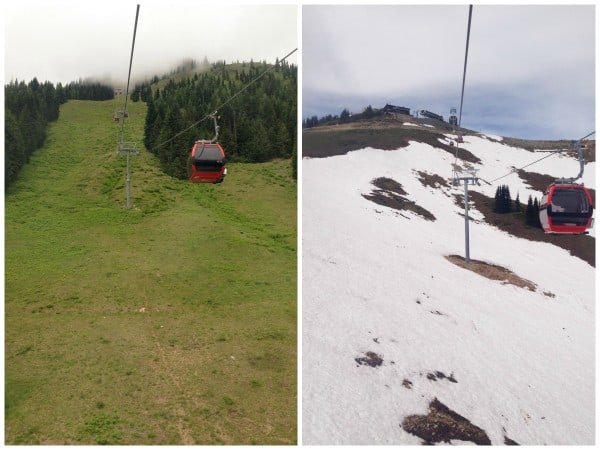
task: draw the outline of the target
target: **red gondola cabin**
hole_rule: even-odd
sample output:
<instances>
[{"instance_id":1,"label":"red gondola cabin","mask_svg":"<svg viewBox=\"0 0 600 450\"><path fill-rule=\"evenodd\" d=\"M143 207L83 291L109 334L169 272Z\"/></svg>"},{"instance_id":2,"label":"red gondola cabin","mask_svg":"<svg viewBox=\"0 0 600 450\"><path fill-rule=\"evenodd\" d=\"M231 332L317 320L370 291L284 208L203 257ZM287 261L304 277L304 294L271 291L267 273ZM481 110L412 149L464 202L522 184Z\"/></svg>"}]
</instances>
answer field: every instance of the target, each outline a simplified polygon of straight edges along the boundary
<instances>
[{"instance_id":1,"label":"red gondola cabin","mask_svg":"<svg viewBox=\"0 0 600 450\"><path fill-rule=\"evenodd\" d=\"M593 226L593 207L591 194L583 185L577 184L553 184L549 186L540 203L539 210L539 216L542 227L546 233L571 234L583 234L587 230Z\"/></svg>"},{"instance_id":2,"label":"red gondola cabin","mask_svg":"<svg viewBox=\"0 0 600 450\"><path fill-rule=\"evenodd\" d=\"M225 153L222 147L217 143L213 143L206 141L196 141L191 151L187 166L188 170L188 177L191 182L198 183L218 183L222 182L227 172L225 165L226 161Z\"/></svg>"}]
</instances>

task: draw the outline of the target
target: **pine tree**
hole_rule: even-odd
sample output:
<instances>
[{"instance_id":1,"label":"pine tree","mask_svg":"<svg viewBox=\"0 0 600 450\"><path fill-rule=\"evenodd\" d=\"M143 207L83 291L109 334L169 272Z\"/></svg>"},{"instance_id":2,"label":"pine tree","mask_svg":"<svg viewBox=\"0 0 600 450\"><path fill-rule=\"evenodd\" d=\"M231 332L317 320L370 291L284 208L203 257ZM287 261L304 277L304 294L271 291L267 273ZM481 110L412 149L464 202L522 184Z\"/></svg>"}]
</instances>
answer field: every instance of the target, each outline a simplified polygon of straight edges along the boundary
<instances>
[{"instance_id":1,"label":"pine tree","mask_svg":"<svg viewBox=\"0 0 600 450\"><path fill-rule=\"evenodd\" d=\"M537 212L535 208L534 207L534 203L531 195L530 195L527 203L525 215L526 219L526 224L529 226L536 226L536 218Z\"/></svg>"},{"instance_id":2,"label":"pine tree","mask_svg":"<svg viewBox=\"0 0 600 450\"><path fill-rule=\"evenodd\" d=\"M535 227L542 228L542 227L539 216L539 203L537 198L535 198L533 204L533 224Z\"/></svg>"},{"instance_id":3,"label":"pine tree","mask_svg":"<svg viewBox=\"0 0 600 450\"><path fill-rule=\"evenodd\" d=\"M511 199L510 190L508 185L504 185L503 199L502 203L502 207L503 213L507 213L511 212Z\"/></svg>"},{"instance_id":4,"label":"pine tree","mask_svg":"<svg viewBox=\"0 0 600 450\"><path fill-rule=\"evenodd\" d=\"M246 148L246 155L250 161L259 162L263 162L269 160L272 156L270 149L270 144L266 129L260 120L254 120L252 127L252 137L248 142Z\"/></svg>"},{"instance_id":5,"label":"pine tree","mask_svg":"<svg viewBox=\"0 0 600 450\"><path fill-rule=\"evenodd\" d=\"M243 91L244 87L260 73L267 69L266 64L252 62L231 74L223 61L213 64L211 70L178 81L172 80L155 93L151 104L151 86L143 87L140 94L142 100L148 103L144 142L153 145L161 144L158 136L170 138L184 128L206 116L239 92L235 99L218 111L219 140L230 160L238 159L250 162L267 160L276 157L290 157L297 134L296 124L297 118L297 69L284 62L280 62L280 70L268 73ZM184 133L182 147L189 151L194 140L211 138L214 134L211 121L203 121L189 133ZM177 149L169 147L169 151L161 149L158 155L164 170L173 165L176 158L168 153ZM168 111L177 111L180 129L171 130L172 116L167 121ZM145 91L150 93L145 101Z\"/></svg>"},{"instance_id":6,"label":"pine tree","mask_svg":"<svg viewBox=\"0 0 600 450\"><path fill-rule=\"evenodd\" d=\"M363 116L363 118L367 119L372 118L375 114L375 113L371 105L369 105L364 109L362 114Z\"/></svg>"},{"instance_id":7,"label":"pine tree","mask_svg":"<svg viewBox=\"0 0 600 450\"><path fill-rule=\"evenodd\" d=\"M46 137L46 130L48 123L56 120L59 115L59 105L64 102L62 86L59 97L56 89L49 81L41 84L35 77L29 84L15 81L5 86L5 188L15 181L22 166L27 162L34 151L42 146Z\"/></svg>"},{"instance_id":8,"label":"pine tree","mask_svg":"<svg viewBox=\"0 0 600 450\"><path fill-rule=\"evenodd\" d=\"M140 91L141 89L139 85L136 85L132 92L130 97L132 102L138 102L140 99Z\"/></svg>"},{"instance_id":9,"label":"pine tree","mask_svg":"<svg viewBox=\"0 0 600 450\"><path fill-rule=\"evenodd\" d=\"M292 174L293 178L297 180L297 145L296 141L294 141L292 155L291 162L292 170Z\"/></svg>"},{"instance_id":10,"label":"pine tree","mask_svg":"<svg viewBox=\"0 0 600 450\"><path fill-rule=\"evenodd\" d=\"M494 210L497 214L502 212L502 190L501 186L498 186L496 190L495 197Z\"/></svg>"},{"instance_id":11,"label":"pine tree","mask_svg":"<svg viewBox=\"0 0 600 450\"><path fill-rule=\"evenodd\" d=\"M521 212L522 209L519 196L519 193L517 193L517 195L515 199L515 211L520 212Z\"/></svg>"},{"instance_id":12,"label":"pine tree","mask_svg":"<svg viewBox=\"0 0 600 450\"><path fill-rule=\"evenodd\" d=\"M347 122L349 121L350 117L350 111L346 108L344 108L341 113L340 116L340 120L342 123Z\"/></svg>"},{"instance_id":13,"label":"pine tree","mask_svg":"<svg viewBox=\"0 0 600 450\"><path fill-rule=\"evenodd\" d=\"M275 157L288 157L290 154L290 141L289 134L286 127L282 122L278 122L276 126L272 128L276 131L275 132L272 139L273 143L273 148Z\"/></svg>"},{"instance_id":14,"label":"pine tree","mask_svg":"<svg viewBox=\"0 0 600 450\"><path fill-rule=\"evenodd\" d=\"M143 102L147 102L152 96L152 91L150 86L146 83L140 87L140 97Z\"/></svg>"},{"instance_id":15,"label":"pine tree","mask_svg":"<svg viewBox=\"0 0 600 450\"><path fill-rule=\"evenodd\" d=\"M21 168L26 163L26 158L23 140L17 121L13 114L9 111L5 111L5 188L6 188L15 181Z\"/></svg>"},{"instance_id":16,"label":"pine tree","mask_svg":"<svg viewBox=\"0 0 600 450\"><path fill-rule=\"evenodd\" d=\"M144 133L144 144L147 149L151 150L153 146L157 144L155 141L155 133L152 132L156 125L157 115L156 107L152 98L151 97L147 103L147 111L145 120Z\"/></svg>"},{"instance_id":17,"label":"pine tree","mask_svg":"<svg viewBox=\"0 0 600 450\"><path fill-rule=\"evenodd\" d=\"M495 196L495 201L494 212L501 214L507 213L511 211L511 200L509 188L507 185L502 185L497 188Z\"/></svg>"}]
</instances>

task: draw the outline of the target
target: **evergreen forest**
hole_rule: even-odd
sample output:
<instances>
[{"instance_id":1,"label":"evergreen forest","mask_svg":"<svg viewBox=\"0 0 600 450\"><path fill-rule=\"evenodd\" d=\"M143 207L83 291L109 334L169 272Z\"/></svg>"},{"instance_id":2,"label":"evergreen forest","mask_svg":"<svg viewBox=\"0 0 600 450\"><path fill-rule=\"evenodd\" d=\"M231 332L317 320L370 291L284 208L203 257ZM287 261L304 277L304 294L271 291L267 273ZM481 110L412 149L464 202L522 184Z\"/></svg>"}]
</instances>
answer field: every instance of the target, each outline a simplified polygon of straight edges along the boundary
<instances>
[{"instance_id":1,"label":"evergreen forest","mask_svg":"<svg viewBox=\"0 0 600 450\"><path fill-rule=\"evenodd\" d=\"M35 78L28 83L21 81L12 81L5 86L5 190L17 179L21 169L29 160L32 154L45 143L46 135L46 130L49 123L58 120L60 105L71 99L82 100L105 100L114 98L113 88L98 82L88 82L82 81L72 82L64 86L59 82L56 87L50 82L41 83Z\"/></svg>"},{"instance_id":2,"label":"evergreen forest","mask_svg":"<svg viewBox=\"0 0 600 450\"><path fill-rule=\"evenodd\" d=\"M518 213L519 217L529 226L537 228L541 228L541 224L539 218L539 203L537 198L534 199L530 194L524 212L518 193L514 201L512 200L509 187L508 185L502 185L497 187L494 202L494 212L499 214Z\"/></svg>"},{"instance_id":3,"label":"evergreen forest","mask_svg":"<svg viewBox=\"0 0 600 450\"><path fill-rule=\"evenodd\" d=\"M136 86L132 94L132 100L140 99L148 104L144 135L144 146L159 158L162 169L169 175L182 179L186 177L186 162L195 140L213 139L215 135L214 122L207 116L218 109L218 141L225 151L228 160L243 162L263 162L278 158L292 158L292 171L296 175L297 93L297 67L284 61L272 65L256 62L228 64L223 61L213 63L208 70L175 80L171 78L164 83L144 84Z\"/></svg>"}]
</instances>

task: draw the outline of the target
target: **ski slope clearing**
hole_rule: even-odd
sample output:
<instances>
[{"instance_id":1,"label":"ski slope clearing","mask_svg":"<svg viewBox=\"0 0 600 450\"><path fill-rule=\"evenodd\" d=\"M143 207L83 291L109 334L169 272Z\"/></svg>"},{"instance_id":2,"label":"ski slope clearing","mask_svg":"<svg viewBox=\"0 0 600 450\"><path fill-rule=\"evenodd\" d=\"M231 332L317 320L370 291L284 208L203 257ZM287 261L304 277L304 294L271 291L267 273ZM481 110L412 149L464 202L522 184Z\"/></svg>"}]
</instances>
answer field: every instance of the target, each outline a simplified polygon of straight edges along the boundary
<instances>
[{"instance_id":1,"label":"ski slope clearing","mask_svg":"<svg viewBox=\"0 0 600 450\"><path fill-rule=\"evenodd\" d=\"M45 146L36 152L5 196L5 445L294 445L297 438L297 320L296 183L292 177L289 159L253 164L229 162L229 176L221 185L195 184L164 175L156 156L144 149L131 162L131 209L125 209L125 158L116 154L118 123L113 122L114 101L69 101L61 106L60 118L50 126ZM146 103L131 102L127 127L134 142L142 142Z\"/></svg>"},{"instance_id":2,"label":"ski slope clearing","mask_svg":"<svg viewBox=\"0 0 600 450\"><path fill-rule=\"evenodd\" d=\"M447 443L456 444L593 445L595 432L594 266L553 244L518 238L485 222L485 216L470 203L470 257L500 273L505 270L529 283L522 286L466 269L451 259L464 256L464 208L454 195L462 196L464 187L454 188L448 182L455 156L443 149L415 141L394 151L366 148L341 155L303 160L303 398L303 445L332 444L349 445ZM539 154L505 144L496 136L468 135L461 146L482 161L473 165L481 178L492 180L539 158ZM529 195L539 198L541 194L515 173L490 186L484 184L468 188L492 198L498 184L508 184L513 198L518 194L525 205ZM526 170L555 177L576 175L579 167L575 159L565 156L552 156ZM595 163L587 163L583 183L594 188ZM412 204L434 216L434 220L408 206Z\"/></svg>"}]
</instances>

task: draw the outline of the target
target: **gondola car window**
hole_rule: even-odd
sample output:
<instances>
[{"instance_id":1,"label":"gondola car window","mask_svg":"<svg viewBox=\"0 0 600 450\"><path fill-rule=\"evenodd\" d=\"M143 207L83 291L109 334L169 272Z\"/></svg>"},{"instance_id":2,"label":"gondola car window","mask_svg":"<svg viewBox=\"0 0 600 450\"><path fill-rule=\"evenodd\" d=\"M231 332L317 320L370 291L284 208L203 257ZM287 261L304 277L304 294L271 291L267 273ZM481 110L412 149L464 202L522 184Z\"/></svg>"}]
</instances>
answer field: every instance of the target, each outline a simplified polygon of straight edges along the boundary
<instances>
[{"instance_id":1,"label":"gondola car window","mask_svg":"<svg viewBox=\"0 0 600 450\"><path fill-rule=\"evenodd\" d=\"M565 190L555 191L552 200L553 206L553 210L557 212L588 212L588 207L584 192L580 190L570 190Z\"/></svg>"},{"instance_id":2,"label":"gondola car window","mask_svg":"<svg viewBox=\"0 0 600 450\"><path fill-rule=\"evenodd\" d=\"M222 160L223 158L220 149L216 146L207 145L202 148L197 149L195 157L199 159L206 160Z\"/></svg>"}]
</instances>

